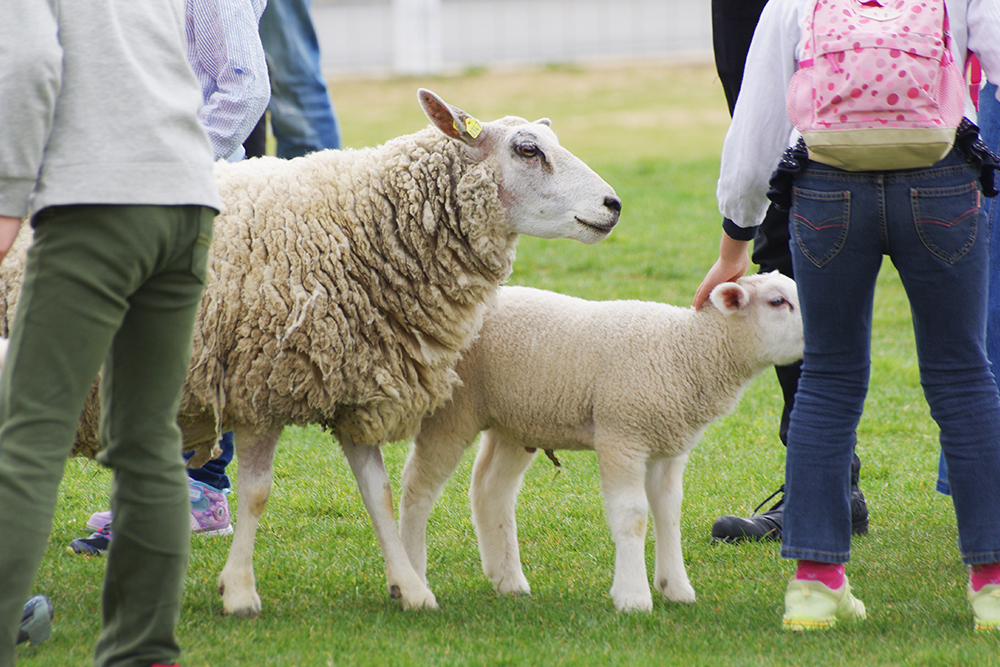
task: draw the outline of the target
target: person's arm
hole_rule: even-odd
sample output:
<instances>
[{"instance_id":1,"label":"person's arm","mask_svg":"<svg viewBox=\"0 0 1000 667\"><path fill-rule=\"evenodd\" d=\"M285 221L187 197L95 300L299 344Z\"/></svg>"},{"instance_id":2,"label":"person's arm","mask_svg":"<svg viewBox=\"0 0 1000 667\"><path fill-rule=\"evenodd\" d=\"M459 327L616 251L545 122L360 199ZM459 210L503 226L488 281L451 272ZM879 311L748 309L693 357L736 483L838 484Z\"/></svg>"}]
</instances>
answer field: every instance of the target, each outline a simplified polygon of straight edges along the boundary
<instances>
[{"instance_id":1,"label":"person's arm","mask_svg":"<svg viewBox=\"0 0 1000 667\"><path fill-rule=\"evenodd\" d=\"M696 292L693 304L696 309L700 309L716 286L726 282L734 281L745 274L750 264L748 249L750 241L736 240L723 232L720 244L719 257L709 271Z\"/></svg>"},{"instance_id":2,"label":"person's arm","mask_svg":"<svg viewBox=\"0 0 1000 667\"><path fill-rule=\"evenodd\" d=\"M770 176L789 142L793 127L785 112L785 98L788 85L796 66L796 51L801 31L801 0L770 0L762 12L748 53L743 80L731 123L723 145L717 194L720 210L725 220L718 258L696 291L693 303L696 309L702 307L714 286L744 276L750 265L748 250L753 229L762 221L769 203L766 196Z\"/></svg>"},{"instance_id":3,"label":"person's arm","mask_svg":"<svg viewBox=\"0 0 1000 667\"><path fill-rule=\"evenodd\" d=\"M785 149L792 143L793 126L787 115L785 102L789 83L797 65L796 52L802 29L800 24L802 0L770 0L763 10L749 49L741 89L723 145L717 194L721 215L741 226L752 227L761 222L769 204L766 195L769 180Z\"/></svg>"},{"instance_id":4,"label":"person's arm","mask_svg":"<svg viewBox=\"0 0 1000 667\"><path fill-rule=\"evenodd\" d=\"M229 157L238 151L266 109L270 98L270 88L265 57L259 35L258 18L251 0L193 0L190 5L189 28L194 33L188 37L195 44L188 58L204 89L206 77L214 81L214 86L206 95L205 104L199 114L199 119L207 131L217 159Z\"/></svg>"},{"instance_id":5,"label":"person's arm","mask_svg":"<svg viewBox=\"0 0 1000 667\"><path fill-rule=\"evenodd\" d=\"M19 219L27 215L30 197L35 187L52 127L56 104L62 81L62 53L55 16L57 0L9 0L4 7L4 19L0 23L0 119L0 208L0 216Z\"/></svg>"}]
</instances>

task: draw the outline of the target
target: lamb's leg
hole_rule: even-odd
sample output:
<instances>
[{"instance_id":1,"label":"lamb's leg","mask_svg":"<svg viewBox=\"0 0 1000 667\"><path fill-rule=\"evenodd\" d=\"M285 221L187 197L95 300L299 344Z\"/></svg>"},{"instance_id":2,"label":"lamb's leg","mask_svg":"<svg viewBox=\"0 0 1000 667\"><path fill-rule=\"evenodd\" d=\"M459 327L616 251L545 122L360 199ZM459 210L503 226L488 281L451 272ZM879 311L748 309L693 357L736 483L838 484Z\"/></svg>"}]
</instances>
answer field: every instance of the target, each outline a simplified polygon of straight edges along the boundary
<instances>
[{"instance_id":1,"label":"lamb's leg","mask_svg":"<svg viewBox=\"0 0 1000 667\"><path fill-rule=\"evenodd\" d=\"M391 488L379 447L359 445L345 433L339 433L339 440L352 470L371 520L385 561L387 584L391 597L399 600L404 609L437 609L436 597L424 583L411 564L404 548L396 526Z\"/></svg>"},{"instance_id":2,"label":"lamb's leg","mask_svg":"<svg viewBox=\"0 0 1000 667\"><path fill-rule=\"evenodd\" d=\"M260 433L235 429L234 438L239 465L237 481L238 507L233 539L226 564L218 580L219 590L223 598L224 613L240 616L258 616L261 610L261 601L255 589L253 562L255 536L260 518L264 512L272 484L272 466L276 443L281 433L279 429Z\"/></svg>"},{"instance_id":3,"label":"lamb's leg","mask_svg":"<svg viewBox=\"0 0 1000 667\"><path fill-rule=\"evenodd\" d=\"M452 474L478 431L474 427L461 429L449 421L443 424L436 418L448 410L444 407L439 413L425 419L411 449L402 473L399 513L400 534L410 561L419 576L426 582L427 564L426 529L429 516L447 480Z\"/></svg>"},{"instance_id":4,"label":"lamb's leg","mask_svg":"<svg viewBox=\"0 0 1000 667\"><path fill-rule=\"evenodd\" d=\"M680 519L683 494L683 475L688 458L687 453L674 458L658 460L648 463L646 479L646 491L652 511L655 539L655 585L667 599L681 602L695 602L695 592L689 581L685 568L681 545Z\"/></svg>"},{"instance_id":5,"label":"lamb's leg","mask_svg":"<svg viewBox=\"0 0 1000 667\"><path fill-rule=\"evenodd\" d=\"M646 461L642 458L626 456L627 451L643 451L639 448L626 447L621 443L615 443L613 447L597 448L602 490L609 525L616 547L614 580L609 593L619 611L652 611L652 600L645 563L645 540L649 508L643 484L646 472Z\"/></svg>"},{"instance_id":6,"label":"lamb's leg","mask_svg":"<svg viewBox=\"0 0 1000 667\"><path fill-rule=\"evenodd\" d=\"M489 578L497 592L530 594L530 586L523 573L520 558L515 514L516 498L523 476L536 454L505 440L493 431L485 431L482 436L479 451L474 463L470 491L473 521L476 529L484 574Z\"/></svg>"}]
</instances>

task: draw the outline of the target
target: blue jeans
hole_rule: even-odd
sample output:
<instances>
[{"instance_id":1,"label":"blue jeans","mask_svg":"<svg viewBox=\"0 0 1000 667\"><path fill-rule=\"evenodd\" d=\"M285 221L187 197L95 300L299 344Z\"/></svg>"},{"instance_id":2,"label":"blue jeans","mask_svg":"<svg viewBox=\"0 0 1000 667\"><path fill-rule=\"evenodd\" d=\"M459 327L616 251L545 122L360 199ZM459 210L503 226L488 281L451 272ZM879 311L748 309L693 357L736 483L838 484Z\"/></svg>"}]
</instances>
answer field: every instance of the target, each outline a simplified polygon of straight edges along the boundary
<instances>
[{"instance_id":1,"label":"blue jeans","mask_svg":"<svg viewBox=\"0 0 1000 667\"><path fill-rule=\"evenodd\" d=\"M339 127L321 70L319 46L310 15L311 0L269 0L260 21L259 31L268 64L272 94L268 109L271 113L272 130L277 142L276 156L283 158L291 158L327 148L340 148L341 140Z\"/></svg>"},{"instance_id":2,"label":"blue jeans","mask_svg":"<svg viewBox=\"0 0 1000 667\"><path fill-rule=\"evenodd\" d=\"M220 490L230 488L231 482L225 471L228 464L232 461L234 454L234 447L233 432L229 431L224 433L218 443L221 449L220 456L207 462L200 468L188 468L187 473L189 478L206 484ZM184 454L184 459L188 460L195 452L189 452Z\"/></svg>"},{"instance_id":3,"label":"blue jeans","mask_svg":"<svg viewBox=\"0 0 1000 667\"><path fill-rule=\"evenodd\" d=\"M986 351L995 375L1000 371L1000 232L997 228L997 206L991 205L994 200L983 198L983 208L987 212L990 241L989 297L987 309L987 318ZM996 100L997 85L988 83L980 92L980 107L978 118L981 138L992 151L997 152L1000 147L1000 102ZM945 459L943 455L939 458L939 468L937 490L945 494L950 494L950 490Z\"/></svg>"},{"instance_id":4,"label":"blue jeans","mask_svg":"<svg viewBox=\"0 0 1000 667\"><path fill-rule=\"evenodd\" d=\"M931 168L878 173L845 171L813 162L795 180L791 215L792 257L804 324L805 348L802 370L788 434L786 469L786 502L782 557L840 563L849 561L851 540L850 473L855 435L869 383L871 328L874 290L883 255L888 255L897 269L910 302L923 391L940 431L940 442L952 481L960 550L965 564L1000 562L1000 397L986 358L985 341L989 244L984 215L980 208L979 173L955 150Z\"/></svg>"}]
</instances>

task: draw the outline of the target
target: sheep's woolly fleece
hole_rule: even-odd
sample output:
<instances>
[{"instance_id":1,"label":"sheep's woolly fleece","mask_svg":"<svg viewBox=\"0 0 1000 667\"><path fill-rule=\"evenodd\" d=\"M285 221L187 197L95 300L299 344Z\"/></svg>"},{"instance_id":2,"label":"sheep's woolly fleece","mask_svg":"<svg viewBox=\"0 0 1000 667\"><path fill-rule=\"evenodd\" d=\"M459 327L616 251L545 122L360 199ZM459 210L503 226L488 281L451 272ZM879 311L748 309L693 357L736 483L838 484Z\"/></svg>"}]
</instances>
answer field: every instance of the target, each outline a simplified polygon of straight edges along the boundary
<instances>
[{"instance_id":1,"label":"sheep's woolly fleece","mask_svg":"<svg viewBox=\"0 0 1000 667\"><path fill-rule=\"evenodd\" d=\"M452 367L481 324L482 308L511 271L517 235L497 226L505 219L491 162L473 162L457 143L431 127L375 148L319 152L297 159L258 158L235 164L219 163L215 173L225 209L216 219L209 279L195 326L193 354L179 419L188 449L201 448L204 459L220 433L236 422L257 427L315 423L347 431L358 442L378 444L410 437L422 416L447 400L458 377ZM0 333L6 336L17 303L30 231L27 225L0 270ZM93 457L98 452L96 392L91 394L73 453Z\"/></svg>"}]
</instances>

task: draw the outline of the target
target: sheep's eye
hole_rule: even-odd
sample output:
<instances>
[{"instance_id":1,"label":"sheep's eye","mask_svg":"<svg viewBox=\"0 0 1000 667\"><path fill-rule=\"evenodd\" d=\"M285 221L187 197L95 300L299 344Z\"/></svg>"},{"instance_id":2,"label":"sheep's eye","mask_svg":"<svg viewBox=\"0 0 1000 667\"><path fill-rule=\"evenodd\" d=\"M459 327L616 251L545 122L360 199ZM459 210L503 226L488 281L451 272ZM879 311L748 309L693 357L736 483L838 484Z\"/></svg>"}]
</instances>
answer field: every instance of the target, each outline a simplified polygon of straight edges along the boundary
<instances>
[{"instance_id":1,"label":"sheep's eye","mask_svg":"<svg viewBox=\"0 0 1000 667\"><path fill-rule=\"evenodd\" d=\"M777 308L787 303L785 298L779 296L774 298L769 301L769 305L772 307Z\"/></svg>"},{"instance_id":2,"label":"sheep's eye","mask_svg":"<svg viewBox=\"0 0 1000 667\"><path fill-rule=\"evenodd\" d=\"M536 144L530 143L525 143L517 146L516 150L519 155L525 158L532 158L538 155L540 152Z\"/></svg>"}]
</instances>

